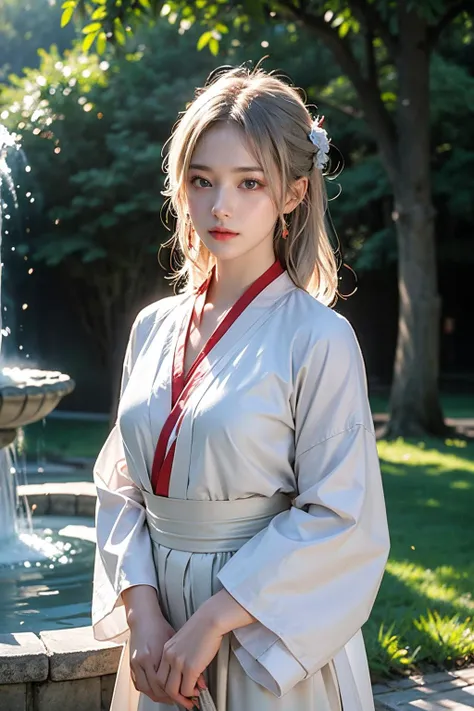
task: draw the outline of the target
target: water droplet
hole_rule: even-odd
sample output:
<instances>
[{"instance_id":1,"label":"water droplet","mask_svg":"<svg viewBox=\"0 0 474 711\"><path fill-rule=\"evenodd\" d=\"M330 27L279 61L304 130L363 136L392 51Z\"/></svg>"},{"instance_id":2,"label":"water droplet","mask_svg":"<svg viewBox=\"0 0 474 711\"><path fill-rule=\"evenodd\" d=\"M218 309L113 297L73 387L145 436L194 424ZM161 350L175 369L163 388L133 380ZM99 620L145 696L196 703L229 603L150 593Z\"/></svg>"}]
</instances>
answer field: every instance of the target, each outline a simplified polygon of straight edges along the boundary
<instances>
[{"instance_id":1,"label":"water droplet","mask_svg":"<svg viewBox=\"0 0 474 711\"><path fill-rule=\"evenodd\" d=\"M26 310L28 308L28 304L24 303L22 306L22 310Z\"/></svg>"},{"instance_id":2,"label":"water droplet","mask_svg":"<svg viewBox=\"0 0 474 711\"><path fill-rule=\"evenodd\" d=\"M28 270L28 273L29 275L33 274L34 270L35 269L31 268Z\"/></svg>"},{"instance_id":3,"label":"water droplet","mask_svg":"<svg viewBox=\"0 0 474 711\"><path fill-rule=\"evenodd\" d=\"M25 561L24 563L24 567L26 568L30 568L31 567L31 563L29 561Z\"/></svg>"},{"instance_id":4,"label":"water droplet","mask_svg":"<svg viewBox=\"0 0 474 711\"><path fill-rule=\"evenodd\" d=\"M30 171L31 173L31 165L30 167L29 165L25 167L25 172L29 173Z\"/></svg>"}]
</instances>

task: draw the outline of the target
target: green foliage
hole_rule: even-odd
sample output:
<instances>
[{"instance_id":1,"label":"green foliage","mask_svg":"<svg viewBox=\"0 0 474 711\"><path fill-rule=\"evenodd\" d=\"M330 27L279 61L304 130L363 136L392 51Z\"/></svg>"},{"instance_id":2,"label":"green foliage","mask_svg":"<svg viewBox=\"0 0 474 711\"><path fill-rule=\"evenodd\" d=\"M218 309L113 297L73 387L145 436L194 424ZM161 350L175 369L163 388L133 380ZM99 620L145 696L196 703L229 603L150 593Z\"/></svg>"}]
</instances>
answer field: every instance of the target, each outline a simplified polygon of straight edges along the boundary
<instances>
[{"instance_id":1,"label":"green foliage","mask_svg":"<svg viewBox=\"0 0 474 711\"><path fill-rule=\"evenodd\" d=\"M449 616L441 614L437 611L428 610L426 614L413 621L414 627L425 640L420 655L420 662L425 660L440 666L453 666L456 660L474 658L474 626L471 618L460 619L460 615Z\"/></svg>"},{"instance_id":2,"label":"green foliage","mask_svg":"<svg viewBox=\"0 0 474 711\"><path fill-rule=\"evenodd\" d=\"M35 67L38 63L37 50L46 47L56 44L61 52L70 46L76 34L75 27L71 24L61 30L60 23L61 10L59 4L55 4L47 0L26 0L22 2L15 0L1 0L0 5L0 82L5 81L10 73L19 74L24 67Z\"/></svg>"},{"instance_id":3,"label":"green foliage","mask_svg":"<svg viewBox=\"0 0 474 711\"><path fill-rule=\"evenodd\" d=\"M21 185L20 212L31 225L31 232L20 237L30 257L52 268L61 265L58 276L65 279L65 288L72 291L90 335L95 339L104 362L109 363L128 328L127 315L136 312L145 299L155 299L163 285L157 255L159 246L170 234L160 223L163 182L161 167L163 147L178 113L192 96L192 89L212 69L212 58L206 53L200 53L184 39L178 40L172 28L163 25L140 32L135 53L110 62L93 54L84 55L79 47L60 56L56 48L41 52L41 66L37 69L26 69L23 77L11 77L10 86L3 88L1 112L8 127L20 139L32 171L26 176L21 162L14 169L14 181ZM32 191L36 198L33 206L22 196Z\"/></svg>"},{"instance_id":4,"label":"green foliage","mask_svg":"<svg viewBox=\"0 0 474 711\"><path fill-rule=\"evenodd\" d=\"M406 673L407 670L413 670L416 659L421 647L419 646L412 652L407 645L405 647L400 634L395 633L395 621L390 624L382 622L377 630L375 623L370 622L366 625L364 637L366 644L367 653L370 660L370 668L373 675L380 678L402 673Z\"/></svg>"}]
</instances>

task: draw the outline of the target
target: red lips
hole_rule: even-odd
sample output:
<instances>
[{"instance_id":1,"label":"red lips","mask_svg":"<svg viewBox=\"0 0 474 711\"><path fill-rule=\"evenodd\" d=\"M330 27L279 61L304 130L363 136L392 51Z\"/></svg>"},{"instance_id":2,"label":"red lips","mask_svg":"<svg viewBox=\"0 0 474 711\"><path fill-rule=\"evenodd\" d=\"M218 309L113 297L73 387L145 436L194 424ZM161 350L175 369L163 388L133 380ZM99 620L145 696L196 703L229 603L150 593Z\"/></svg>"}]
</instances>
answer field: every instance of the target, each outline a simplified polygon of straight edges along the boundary
<instances>
[{"instance_id":1,"label":"red lips","mask_svg":"<svg viewBox=\"0 0 474 711\"><path fill-rule=\"evenodd\" d=\"M222 227L217 227L210 230L209 231L213 238L220 241L225 240L231 239L239 234L238 233Z\"/></svg>"}]
</instances>

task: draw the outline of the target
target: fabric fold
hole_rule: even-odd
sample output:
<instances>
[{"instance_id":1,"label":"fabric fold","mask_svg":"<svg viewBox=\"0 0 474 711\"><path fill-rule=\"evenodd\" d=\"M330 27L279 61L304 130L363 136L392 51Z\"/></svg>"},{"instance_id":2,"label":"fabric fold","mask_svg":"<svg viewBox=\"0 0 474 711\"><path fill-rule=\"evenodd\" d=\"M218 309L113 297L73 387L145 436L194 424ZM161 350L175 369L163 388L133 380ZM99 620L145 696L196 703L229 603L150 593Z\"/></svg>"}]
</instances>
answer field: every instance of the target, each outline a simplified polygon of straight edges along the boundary
<instances>
[{"instance_id":1,"label":"fabric fold","mask_svg":"<svg viewBox=\"0 0 474 711\"><path fill-rule=\"evenodd\" d=\"M239 660L250 669L251 665L245 651L261 666L266 654L268 673L273 676L272 690L283 691L289 689L288 670L295 669L296 681L321 669L331 661L367 620L380 585L388 554L389 540L376 444L365 388L362 359L351 328L344 321L329 341L316 343L299 383L295 383L295 401L298 413L294 468L298 483L298 494L291 509L275 516L267 527L242 546L220 571L218 577L224 587L258 622L255 628L245 627L234 632L244 652L240 652ZM269 631L280 640L261 654L269 639ZM344 389L344 398L337 399L338 388ZM306 673L298 678L298 664Z\"/></svg>"}]
</instances>

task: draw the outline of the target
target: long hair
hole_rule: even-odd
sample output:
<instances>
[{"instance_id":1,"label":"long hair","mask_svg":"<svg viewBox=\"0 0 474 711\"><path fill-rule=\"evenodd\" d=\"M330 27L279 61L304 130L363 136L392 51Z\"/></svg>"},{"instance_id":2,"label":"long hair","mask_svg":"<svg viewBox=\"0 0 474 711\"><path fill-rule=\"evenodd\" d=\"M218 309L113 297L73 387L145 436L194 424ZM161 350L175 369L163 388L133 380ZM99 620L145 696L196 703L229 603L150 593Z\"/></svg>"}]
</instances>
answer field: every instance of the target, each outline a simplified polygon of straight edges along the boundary
<instances>
[{"instance_id":1,"label":"long hair","mask_svg":"<svg viewBox=\"0 0 474 711\"><path fill-rule=\"evenodd\" d=\"M274 232L274 252L294 283L325 304L331 304L337 295L337 263L325 226L327 199L323 175L320 169L314 165L314 157L318 149L308 138L313 120L298 91L280 78L257 67L253 69L242 67L225 67L213 72L203 88L197 89L194 100L180 117L166 146L167 152L164 162L166 177L164 194L176 219L176 230L166 245L180 252L183 258L181 266L174 271L174 281L184 283L184 291L193 291L207 276L216 259L195 233L186 208L186 178L193 153L200 138L209 128L219 122L234 123L243 130L249 149L264 170L279 217L276 222ZM304 199L287 217L288 238L281 238L285 225L284 206L293 182L304 175L308 178L308 188Z\"/></svg>"}]
</instances>

